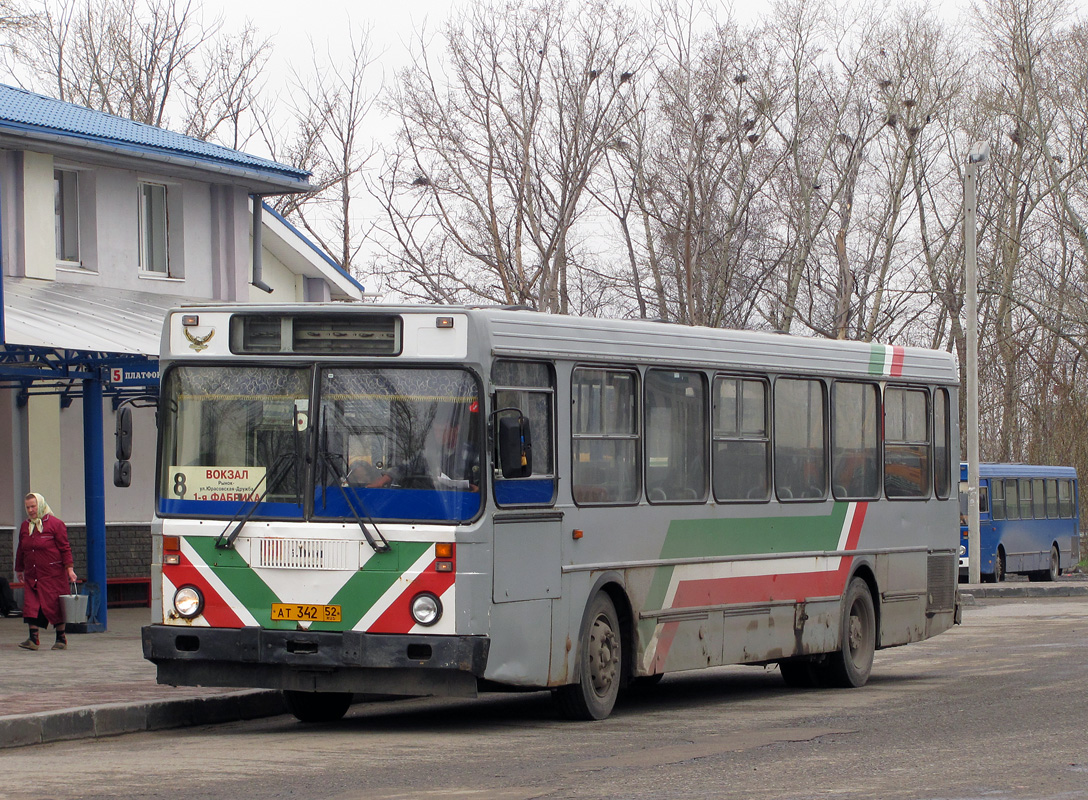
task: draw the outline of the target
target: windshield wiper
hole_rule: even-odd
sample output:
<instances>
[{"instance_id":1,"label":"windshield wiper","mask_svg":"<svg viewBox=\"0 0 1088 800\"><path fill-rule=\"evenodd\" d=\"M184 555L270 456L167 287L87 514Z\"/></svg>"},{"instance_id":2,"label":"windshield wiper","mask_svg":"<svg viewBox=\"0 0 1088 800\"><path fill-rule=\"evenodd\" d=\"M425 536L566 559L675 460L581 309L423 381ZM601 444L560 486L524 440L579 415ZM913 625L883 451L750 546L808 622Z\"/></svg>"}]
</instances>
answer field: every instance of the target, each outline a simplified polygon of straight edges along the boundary
<instances>
[{"instance_id":1,"label":"windshield wiper","mask_svg":"<svg viewBox=\"0 0 1088 800\"><path fill-rule=\"evenodd\" d=\"M252 504L245 516L238 523L228 536L227 532L237 519L242 510L243 505L229 521L215 543L216 549L230 549L245 525L264 501L271 489L279 484L287 474L289 470L296 466L298 460L296 453L284 453L277 458L272 467L258 483L254 490L255 493L265 483L265 488Z\"/></svg>"},{"instance_id":2,"label":"windshield wiper","mask_svg":"<svg viewBox=\"0 0 1088 800\"><path fill-rule=\"evenodd\" d=\"M359 514L347 489L348 483L346 472L341 473L336 462L336 456L324 450L322 456L336 479L336 484L340 490L356 522L360 528L369 545L378 553L392 552L391 546L380 531L375 521L368 511L361 497L356 496L366 520L373 528L380 542L376 541L370 533Z\"/></svg>"}]
</instances>

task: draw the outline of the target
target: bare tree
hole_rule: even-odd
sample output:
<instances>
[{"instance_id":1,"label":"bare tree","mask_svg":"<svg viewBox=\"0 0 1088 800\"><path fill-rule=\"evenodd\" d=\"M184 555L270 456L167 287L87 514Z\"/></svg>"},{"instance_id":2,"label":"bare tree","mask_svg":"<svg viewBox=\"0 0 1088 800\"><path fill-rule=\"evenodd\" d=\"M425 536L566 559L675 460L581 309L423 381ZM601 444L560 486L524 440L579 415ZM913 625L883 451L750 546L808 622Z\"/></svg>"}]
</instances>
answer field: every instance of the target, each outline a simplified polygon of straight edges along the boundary
<instances>
[{"instance_id":1,"label":"bare tree","mask_svg":"<svg viewBox=\"0 0 1088 800\"><path fill-rule=\"evenodd\" d=\"M534 6L518 1L497 7L481 4L469 7L464 17L450 22L444 32L445 52L437 55L422 36L417 43L415 64L401 75L388 107L400 125L397 148L381 185L390 240L415 244L410 252L395 253L402 284L419 289L435 282L427 272L458 275L461 286L480 299L565 312L582 303L571 299L571 275L590 249L577 225L586 209L589 183L626 121L621 97L644 62L632 14L618 5L602 0L571 14L559 2ZM439 251L454 263L436 264L432 256L439 250L428 244L434 236L444 237L452 247Z\"/></svg>"},{"instance_id":2,"label":"bare tree","mask_svg":"<svg viewBox=\"0 0 1088 800\"><path fill-rule=\"evenodd\" d=\"M364 174L377 150L365 124L381 88L371 84L370 74L373 61L369 28L349 28L349 50L345 61L336 66L330 52L322 53L311 43L311 71L306 75L295 72L295 101L289 101L292 119L291 134L284 137L281 122L268 105L261 110L261 136L273 157L310 171L314 188L308 194L280 196L275 202L278 211L298 221L323 249L347 270L359 272L357 259L367 235L357 213L358 200L365 193Z\"/></svg>"}]
</instances>

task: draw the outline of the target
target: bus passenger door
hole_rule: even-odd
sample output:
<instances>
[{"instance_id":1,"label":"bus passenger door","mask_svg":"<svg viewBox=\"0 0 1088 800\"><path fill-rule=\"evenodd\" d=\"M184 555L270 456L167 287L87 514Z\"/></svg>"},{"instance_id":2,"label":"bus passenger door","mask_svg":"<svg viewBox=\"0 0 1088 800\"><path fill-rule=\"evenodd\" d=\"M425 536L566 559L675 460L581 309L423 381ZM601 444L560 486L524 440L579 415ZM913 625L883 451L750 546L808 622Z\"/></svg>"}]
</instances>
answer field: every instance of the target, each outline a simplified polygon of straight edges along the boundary
<instances>
[{"instance_id":1,"label":"bus passenger door","mask_svg":"<svg viewBox=\"0 0 1088 800\"><path fill-rule=\"evenodd\" d=\"M565 655L562 641L558 645L552 640L558 633L552 619L555 602L561 595L560 540L563 513L555 511L495 511L493 518L493 603L490 614L490 648L487 673L488 679L520 685L548 686L553 650L560 659Z\"/></svg>"}]
</instances>

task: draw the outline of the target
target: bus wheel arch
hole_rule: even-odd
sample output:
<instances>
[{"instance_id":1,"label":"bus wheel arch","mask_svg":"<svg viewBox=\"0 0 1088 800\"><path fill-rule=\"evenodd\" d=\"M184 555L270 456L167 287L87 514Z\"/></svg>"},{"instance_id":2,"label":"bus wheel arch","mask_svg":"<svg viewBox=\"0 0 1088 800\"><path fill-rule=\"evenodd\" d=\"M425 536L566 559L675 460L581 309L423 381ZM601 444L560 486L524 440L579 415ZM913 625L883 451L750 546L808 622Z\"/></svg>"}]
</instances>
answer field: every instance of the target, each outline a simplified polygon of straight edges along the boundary
<instances>
[{"instance_id":1,"label":"bus wheel arch","mask_svg":"<svg viewBox=\"0 0 1088 800\"><path fill-rule=\"evenodd\" d=\"M584 720L597 720L606 718L611 713L621 688L627 684L632 674L634 647L633 613L627 595L618 581L601 578L589 594L589 599L583 612L576 646L573 675L576 682L557 687L553 694L561 714L569 719Z\"/></svg>"},{"instance_id":2,"label":"bus wheel arch","mask_svg":"<svg viewBox=\"0 0 1088 800\"><path fill-rule=\"evenodd\" d=\"M846 688L856 688L865 685L869 678L879 640L879 605L875 579L867 569L859 569L848 581L841 608L841 632L839 649L827 655L826 659L820 666L824 685Z\"/></svg>"}]
</instances>

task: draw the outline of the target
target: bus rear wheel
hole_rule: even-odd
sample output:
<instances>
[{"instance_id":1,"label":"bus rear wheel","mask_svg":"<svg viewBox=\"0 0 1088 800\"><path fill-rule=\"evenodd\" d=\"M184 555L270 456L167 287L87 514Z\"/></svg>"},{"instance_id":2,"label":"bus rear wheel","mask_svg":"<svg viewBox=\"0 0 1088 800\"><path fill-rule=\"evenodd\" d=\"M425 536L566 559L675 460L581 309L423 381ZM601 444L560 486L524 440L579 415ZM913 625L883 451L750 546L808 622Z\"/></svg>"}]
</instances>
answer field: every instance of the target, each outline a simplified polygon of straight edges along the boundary
<instances>
[{"instance_id":1,"label":"bus rear wheel","mask_svg":"<svg viewBox=\"0 0 1088 800\"><path fill-rule=\"evenodd\" d=\"M829 654L824 662L816 667L820 670L823 685L849 688L862 686L869 680L876 647L876 617L874 604L867 582L855 576L850 582L843 602L841 631L842 636L839 650Z\"/></svg>"},{"instance_id":2,"label":"bus rear wheel","mask_svg":"<svg viewBox=\"0 0 1088 800\"><path fill-rule=\"evenodd\" d=\"M579 658L579 679L577 683L559 687L555 692L555 699L561 713L570 720L599 720L608 717L615 704L622 680L622 636L615 605L606 593L600 591L593 599L588 610L586 626L580 637Z\"/></svg>"},{"instance_id":3,"label":"bus rear wheel","mask_svg":"<svg viewBox=\"0 0 1088 800\"><path fill-rule=\"evenodd\" d=\"M283 694L287 710L301 722L306 723L334 722L340 719L345 715L353 700L353 693L325 692L310 692L290 690L284 690Z\"/></svg>"},{"instance_id":4,"label":"bus rear wheel","mask_svg":"<svg viewBox=\"0 0 1088 800\"><path fill-rule=\"evenodd\" d=\"M1051 548L1047 568L1029 574L1029 580L1036 581L1056 581L1060 573L1060 555L1056 545Z\"/></svg>"}]
</instances>

